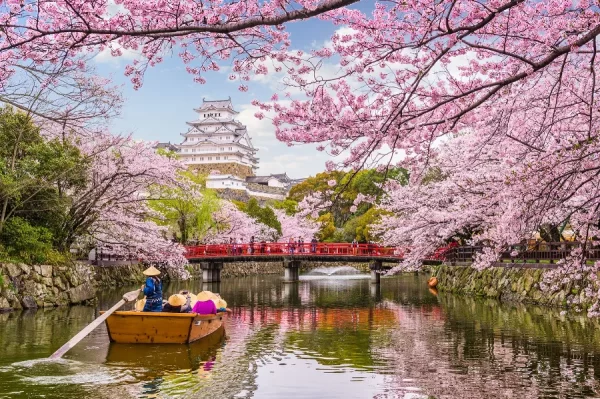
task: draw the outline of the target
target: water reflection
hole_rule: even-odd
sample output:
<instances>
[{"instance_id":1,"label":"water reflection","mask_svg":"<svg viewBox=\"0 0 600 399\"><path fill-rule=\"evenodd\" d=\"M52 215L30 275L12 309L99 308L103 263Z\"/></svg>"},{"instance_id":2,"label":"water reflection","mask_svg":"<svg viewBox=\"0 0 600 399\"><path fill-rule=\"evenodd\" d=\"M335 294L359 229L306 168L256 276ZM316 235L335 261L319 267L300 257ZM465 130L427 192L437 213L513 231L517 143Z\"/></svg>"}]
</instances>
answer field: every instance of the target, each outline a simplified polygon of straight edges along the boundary
<instances>
[{"instance_id":1,"label":"water reflection","mask_svg":"<svg viewBox=\"0 0 600 399\"><path fill-rule=\"evenodd\" d=\"M95 308L81 307L0 314L0 397L29 397L37 395L66 398L97 397L169 398L240 397L272 398L289 397L326 397L355 398L374 397L429 398L575 398L598 397L600 376L600 330L597 323L578 317L563 318L558 312L542 308L466 298L429 291L425 278L411 275L383 280L381 286L370 284L368 279L320 278L284 285L279 276L257 276L224 280L207 286L197 283L175 283L165 286L165 295L185 289L195 292L207 289L221 293L233 310L226 324L226 333L192 345L141 345L109 344L105 328L100 328L70 352L63 363L27 361L47 356L98 314ZM124 289L103 293L98 308L106 309L119 299Z\"/></svg>"}]
</instances>

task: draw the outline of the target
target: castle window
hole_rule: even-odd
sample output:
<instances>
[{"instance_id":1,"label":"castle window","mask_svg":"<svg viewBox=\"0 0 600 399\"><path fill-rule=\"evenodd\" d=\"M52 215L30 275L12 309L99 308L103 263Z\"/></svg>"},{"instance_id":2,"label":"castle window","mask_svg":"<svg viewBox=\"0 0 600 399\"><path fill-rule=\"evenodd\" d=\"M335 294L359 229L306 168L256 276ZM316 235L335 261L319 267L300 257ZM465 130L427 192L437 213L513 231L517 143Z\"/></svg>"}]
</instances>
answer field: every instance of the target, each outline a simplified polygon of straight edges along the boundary
<instances>
[{"instance_id":1,"label":"castle window","mask_svg":"<svg viewBox=\"0 0 600 399\"><path fill-rule=\"evenodd\" d=\"M208 160L211 161L212 159L212 157L208 157Z\"/></svg>"},{"instance_id":2,"label":"castle window","mask_svg":"<svg viewBox=\"0 0 600 399\"><path fill-rule=\"evenodd\" d=\"M216 158L217 161L221 159L220 158L218 155Z\"/></svg>"},{"instance_id":3,"label":"castle window","mask_svg":"<svg viewBox=\"0 0 600 399\"><path fill-rule=\"evenodd\" d=\"M228 158L228 156L224 156L224 159L227 160Z\"/></svg>"},{"instance_id":4,"label":"castle window","mask_svg":"<svg viewBox=\"0 0 600 399\"><path fill-rule=\"evenodd\" d=\"M229 147L229 150L232 151L232 147Z\"/></svg>"},{"instance_id":5,"label":"castle window","mask_svg":"<svg viewBox=\"0 0 600 399\"><path fill-rule=\"evenodd\" d=\"M204 157L200 157L200 161L204 161Z\"/></svg>"},{"instance_id":6,"label":"castle window","mask_svg":"<svg viewBox=\"0 0 600 399\"><path fill-rule=\"evenodd\" d=\"M192 152L196 152L196 149L192 149Z\"/></svg>"},{"instance_id":7,"label":"castle window","mask_svg":"<svg viewBox=\"0 0 600 399\"><path fill-rule=\"evenodd\" d=\"M226 149L223 147L222 146L220 150L223 151Z\"/></svg>"}]
</instances>

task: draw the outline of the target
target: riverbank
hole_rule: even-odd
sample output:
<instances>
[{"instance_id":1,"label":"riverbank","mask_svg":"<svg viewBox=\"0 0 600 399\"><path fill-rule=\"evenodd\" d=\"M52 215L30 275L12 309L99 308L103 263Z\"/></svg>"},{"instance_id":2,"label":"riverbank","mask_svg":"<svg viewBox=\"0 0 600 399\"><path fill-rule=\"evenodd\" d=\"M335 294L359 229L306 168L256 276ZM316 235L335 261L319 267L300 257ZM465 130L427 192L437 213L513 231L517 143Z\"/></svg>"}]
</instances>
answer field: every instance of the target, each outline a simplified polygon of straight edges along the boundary
<instances>
[{"instance_id":1,"label":"riverbank","mask_svg":"<svg viewBox=\"0 0 600 399\"><path fill-rule=\"evenodd\" d=\"M542 290L540 286L544 279L544 275L550 271L549 269L535 268L505 267L493 267L479 271L469 266L455 266L441 265L433 267L432 273L438 278L438 290L460 294L495 299L504 301L528 303L554 307L588 309L595 299L586 297L584 291L589 285L587 277L584 273L579 282L569 279L566 283L556 284L555 290Z\"/></svg>"},{"instance_id":2,"label":"riverbank","mask_svg":"<svg viewBox=\"0 0 600 399\"><path fill-rule=\"evenodd\" d=\"M146 266L142 265L94 266L84 262L74 262L73 264L60 266L15 264L9 263L0 264L0 311L9 311L19 309L26 309L45 308L94 302L98 291L106 287L116 287L136 285L144 283L144 277L142 273ZM237 262L225 264L221 274L223 278L257 275L270 275L283 274L283 268L281 262ZM302 267L303 272L319 267L330 266L342 266L346 263L305 262ZM192 280L201 280L202 272L199 264L191 264L186 267ZM352 265L362 272L368 272L368 263Z\"/></svg>"},{"instance_id":3,"label":"riverbank","mask_svg":"<svg viewBox=\"0 0 600 399\"><path fill-rule=\"evenodd\" d=\"M33 265L5 263L0 265L0 311L8 311L18 309L30 309L79 304L93 301L96 297L97 291L103 287L111 287L137 284L143 282L142 265L107 267L94 266L83 262L75 262L69 265L54 266L50 265Z\"/></svg>"},{"instance_id":4,"label":"riverbank","mask_svg":"<svg viewBox=\"0 0 600 399\"><path fill-rule=\"evenodd\" d=\"M283 275L284 271L282 262L260 262L251 261L247 262L237 262L225 263L221 272L221 278L239 277L243 277L255 275L268 275L279 274ZM300 271L304 273L316 268L323 267L329 267L348 266L348 262L330 262L308 261L302 261ZM201 279L202 275L202 271L199 264L191 264L186 267L192 279ZM367 273L370 271L368 262L363 263L352 263L350 265L362 273Z\"/></svg>"}]
</instances>

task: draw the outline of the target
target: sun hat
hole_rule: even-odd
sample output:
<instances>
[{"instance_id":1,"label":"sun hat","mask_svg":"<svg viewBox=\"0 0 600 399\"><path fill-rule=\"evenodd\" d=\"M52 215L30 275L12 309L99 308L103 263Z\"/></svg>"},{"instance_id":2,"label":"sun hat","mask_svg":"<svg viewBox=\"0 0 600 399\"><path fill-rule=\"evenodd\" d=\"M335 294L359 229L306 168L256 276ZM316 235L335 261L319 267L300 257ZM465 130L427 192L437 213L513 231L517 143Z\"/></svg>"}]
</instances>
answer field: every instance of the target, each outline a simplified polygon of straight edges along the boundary
<instances>
[{"instance_id":1,"label":"sun hat","mask_svg":"<svg viewBox=\"0 0 600 399\"><path fill-rule=\"evenodd\" d=\"M142 312L144 308L146 302L146 298L141 298L143 299L136 300L135 305L135 311Z\"/></svg>"},{"instance_id":2,"label":"sun hat","mask_svg":"<svg viewBox=\"0 0 600 399\"><path fill-rule=\"evenodd\" d=\"M217 309L227 308L227 302L225 300L221 299L219 299L216 304Z\"/></svg>"},{"instance_id":3,"label":"sun hat","mask_svg":"<svg viewBox=\"0 0 600 399\"><path fill-rule=\"evenodd\" d=\"M190 306L193 307L198 300L196 295L191 293L187 293L189 294L184 295L186 298L187 301L187 297L188 295L190 298Z\"/></svg>"},{"instance_id":4,"label":"sun hat","mask_svg":"<svg viewBox=\"0 0 600 399\"><path fill-rule=\"evenodd\" d=\"M434 276L428 280L428 285L430 288L434 288L436 287L438 283L438 279Z\"/></svg>"},{"instance_id":5,"label":"sun hat","mask_svg":"<svg viewBox=\"0 0 600 399\"><path fill-rule=\"evenodd\" d=\"M219 300L221 300L221 298L219 294L210 292L212 293L211 294L210 298L214 303L217 308L219 308L218 303Z\"/></svg>"},{"instance_id":6,"label":"sun hat","mask_svg":"<svg viewBox=\"0 0 600 399\"><path fill-rule=\"evenodd\" d=\"M209 291L201 291L197 296L197 301L206 302L204 301L212 300L213 298L213 293Z\"/></svg>"},{"instance_id":7,"label":"sun hat","mask_svg":"<svg viewBox=\"0 0 600 399\"><path fill-rule=\"evenodd\" d=\"M152 266L147 269L143 271L143 274L147 276L157 276L161 274L161 273L158 269L153 266Z\"/></svg>"},{"instance_id":8,"label":"sun hat","mask_svg":"<svg viewBox=\"0 0 600 399\"><path fill-rule=\"evenodd\" d=\"M181 306L185 304L186 302L186 298L182 295L176 294L169 296L168 301L169 305L174 306Z\"/></svg>"}]
</instances>

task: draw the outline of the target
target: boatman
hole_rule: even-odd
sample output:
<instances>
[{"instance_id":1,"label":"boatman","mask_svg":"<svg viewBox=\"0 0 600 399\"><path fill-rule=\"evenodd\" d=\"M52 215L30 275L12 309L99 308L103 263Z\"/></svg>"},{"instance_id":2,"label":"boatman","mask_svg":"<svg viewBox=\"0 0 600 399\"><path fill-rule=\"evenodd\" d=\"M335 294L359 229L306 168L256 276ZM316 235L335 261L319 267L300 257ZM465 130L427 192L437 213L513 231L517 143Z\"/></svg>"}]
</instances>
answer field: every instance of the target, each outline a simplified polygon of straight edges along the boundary
<instances>
[{"instance_id":1,"label":"boatman","mask_svg":"<svg viewBox=\"0 0 600 399\"><path fill-rule=\"evenodd\" d=\"M146 302L142 312L162 312L162 282L158 276L162 273L153 266L152 266L146 270L142 273L147 276L145 284L141 287L146 297Z\"/></svg>"}]
</instances>

